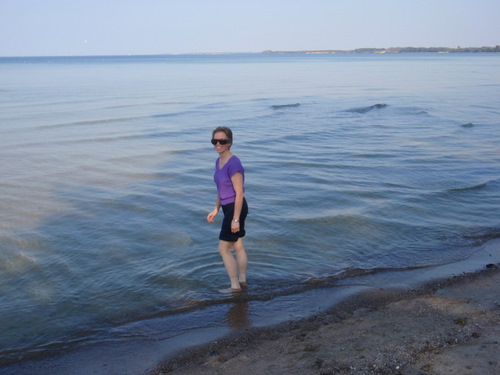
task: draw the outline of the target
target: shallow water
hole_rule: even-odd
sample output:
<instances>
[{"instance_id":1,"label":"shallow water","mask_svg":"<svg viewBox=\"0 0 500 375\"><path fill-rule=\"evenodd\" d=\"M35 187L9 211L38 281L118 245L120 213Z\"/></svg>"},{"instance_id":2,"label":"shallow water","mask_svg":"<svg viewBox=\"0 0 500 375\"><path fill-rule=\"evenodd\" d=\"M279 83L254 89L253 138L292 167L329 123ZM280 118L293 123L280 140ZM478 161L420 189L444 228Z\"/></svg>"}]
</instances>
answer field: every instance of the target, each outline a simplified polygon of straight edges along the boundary
<instances>
[{"instance_id":1,"label":"shallow water","mask_svg":"<svg viewBox=\"0 0 500 375\"><path fill-rule=\"evenodd\" d=\"M0 192L0 363L31 354L105 340L106 333L119 331L123 324L187 309L198 312L202 323L204 306L227 302L216 290L227 286L227 277L216 249L219 224L206 224L206 215L213 207L216 192L212 177L216 155L209 142L212 129L219 125L231 126L235 134L233 150L246 168L246 194L250 209L245 242L249 256L249 299L271 301L331 282L346 283L354 276L448 263L466 258L485 242L500 236L500 135L499 128L500 56L467 54L426 54L422 55L250 55L0 59L0 149L2 154Z\"/></svg>"}]
</instances>

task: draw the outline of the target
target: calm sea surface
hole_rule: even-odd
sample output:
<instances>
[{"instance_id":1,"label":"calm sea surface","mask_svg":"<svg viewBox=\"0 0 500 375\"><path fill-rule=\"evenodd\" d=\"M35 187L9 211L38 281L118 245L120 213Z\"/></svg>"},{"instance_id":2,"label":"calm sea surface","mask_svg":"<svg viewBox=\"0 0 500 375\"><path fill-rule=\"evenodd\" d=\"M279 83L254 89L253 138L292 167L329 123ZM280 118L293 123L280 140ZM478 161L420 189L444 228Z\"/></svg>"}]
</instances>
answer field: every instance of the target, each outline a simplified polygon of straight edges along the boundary
<instances>
[{"instance_id":1,"label":"calm sea surface","mask_svg":"<svg viewBox=\"0 0 500 375\"><path fill-rule=\"evenodd\" d=\"M228 297L217 293L229 283L217 249L220 216L216 224L208 224L205 217L215 203L216 191L212 175L217 155L210 143L212 129L219 125L231 126L235 135L233 150L246 167L246 195L250 208L245 242L249 257L249 300L272 300L279 296L296 294L327 281L345 283L354 275L450 263L469 257L481 244L500 236L500 54L414 54L406 55L245 55L55 58L0 58L0 364L50 350L106 340L108 332L117 332L123 324L184 311L199 311L202 326L204 306L226 303Z\"/></svg>"}]
</instances>

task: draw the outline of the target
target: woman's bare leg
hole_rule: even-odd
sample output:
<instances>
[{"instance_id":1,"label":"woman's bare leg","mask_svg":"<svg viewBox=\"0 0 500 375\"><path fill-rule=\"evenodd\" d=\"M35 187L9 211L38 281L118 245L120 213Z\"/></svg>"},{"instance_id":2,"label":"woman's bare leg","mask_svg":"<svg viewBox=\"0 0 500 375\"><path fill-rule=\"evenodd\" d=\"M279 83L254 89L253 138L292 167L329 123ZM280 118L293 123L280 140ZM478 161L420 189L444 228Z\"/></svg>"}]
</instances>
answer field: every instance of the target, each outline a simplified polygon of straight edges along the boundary
<instances>
[{"instance_id":1,"label":"woman's bare leg","mask_svg":"<svg viewBox=\"0 0 500 375\"><path fill-rule=\"evenodd\" d=\"M236 261L231 251L231 246L233 243L231 242L220 240L218 248L219 252L221 255L227 272L231 282L231 289L236 290L240 290L241 288L240 284L238 280L238 266Z\"/></svg>"},{"instance_id":2,"label":"woman's bare leg","mask_svg":"<svg viewBox=\"0 0 500 375\"><path fill-rule=\"evenodd\" d=\"M246 274L248 262L246 251L245 251L242 238L240 238L234 243L233 244L233 248L235 251L237 262L239 276L238 277L239 283L246 283Z\"/></svg>"}]
</instances>

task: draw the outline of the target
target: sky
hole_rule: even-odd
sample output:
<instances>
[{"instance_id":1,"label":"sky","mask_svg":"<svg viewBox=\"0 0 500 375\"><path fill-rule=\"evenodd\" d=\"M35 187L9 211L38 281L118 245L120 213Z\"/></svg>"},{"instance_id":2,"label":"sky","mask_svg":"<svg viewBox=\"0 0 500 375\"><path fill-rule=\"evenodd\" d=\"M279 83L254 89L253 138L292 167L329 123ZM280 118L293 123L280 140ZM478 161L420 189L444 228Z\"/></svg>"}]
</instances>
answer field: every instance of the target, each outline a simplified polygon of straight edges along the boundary
<instances>
[{"instance_id":1,"label":"sky","mask_svg":"<svg viewBox=\"0 0 500 375\"><path fill-rule=\"evenodd\" d=\"M475 47L500 45L500 0L255 0L0 0L0 56L140 55L145 54L214 53L259 52L267 50L284 51L403 47Z\"/></svg>"}]
</instances>

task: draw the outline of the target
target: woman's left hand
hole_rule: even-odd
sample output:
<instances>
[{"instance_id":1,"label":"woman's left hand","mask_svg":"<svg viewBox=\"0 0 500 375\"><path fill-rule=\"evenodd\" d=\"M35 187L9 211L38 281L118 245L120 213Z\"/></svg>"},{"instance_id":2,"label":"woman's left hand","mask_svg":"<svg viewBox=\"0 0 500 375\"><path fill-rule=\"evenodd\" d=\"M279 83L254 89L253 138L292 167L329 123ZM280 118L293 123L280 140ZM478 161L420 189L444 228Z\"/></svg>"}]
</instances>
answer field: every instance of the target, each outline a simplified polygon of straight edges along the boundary
<instances>
[{"instance_id":1,"label":"woman's left hand","mask_svg":"<svg viewBox=\"0 0 500 375\"><path fill-rule=\"evenodd\" d=\"M231 224L231 231L232 233L236 233L240 231L240 223L238 222L232 221Z\"/></svg>"}]
</instances>

